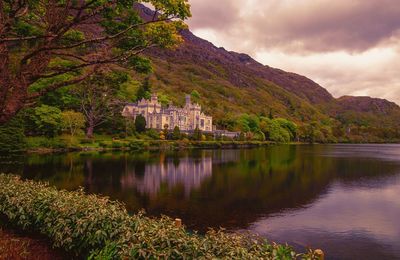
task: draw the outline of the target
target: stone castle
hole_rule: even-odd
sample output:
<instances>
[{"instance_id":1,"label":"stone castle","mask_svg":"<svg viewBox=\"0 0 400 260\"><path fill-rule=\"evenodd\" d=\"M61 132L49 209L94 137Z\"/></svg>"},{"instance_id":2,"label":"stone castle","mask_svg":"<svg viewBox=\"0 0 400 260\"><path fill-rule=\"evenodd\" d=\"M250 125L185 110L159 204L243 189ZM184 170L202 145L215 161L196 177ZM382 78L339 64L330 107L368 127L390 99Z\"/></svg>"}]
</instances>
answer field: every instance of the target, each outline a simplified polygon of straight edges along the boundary
<instances>
[{"instance_id":1,"label":"stone castle","mask_svg":"<svg viewBox=\"0 0 400 260\"><path fill-rule=\"evenodd\" d=\"M191 132L197 128L204 132L212 132L216 129L213 126L213 118L204 114L201 110L201 105L191 102L190 95L186 95L186 102L184 107L182 108L171 105L167 107L162 107L161 103L159 103L158 98L156 94L152 94L150 100L142 99L136 103L128 104L124 107L122 114L123 116L135 119L137 115L142 115L146 121L146 128L156 129L160 130L166 127L171 130L178 126L181 131Z\"/></svg>"}]
</instances>

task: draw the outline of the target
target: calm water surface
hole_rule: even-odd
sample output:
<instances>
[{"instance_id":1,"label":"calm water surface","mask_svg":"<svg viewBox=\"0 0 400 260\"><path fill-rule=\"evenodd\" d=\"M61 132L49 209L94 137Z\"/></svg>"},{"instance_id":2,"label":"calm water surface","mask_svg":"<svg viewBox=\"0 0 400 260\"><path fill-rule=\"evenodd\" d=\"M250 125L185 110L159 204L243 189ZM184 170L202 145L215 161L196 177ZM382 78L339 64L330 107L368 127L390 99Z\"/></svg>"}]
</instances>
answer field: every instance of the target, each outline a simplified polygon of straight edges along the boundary
<instances>
[{"instance_id":1,"label":"calm water surface","mask_svg":"<svg viewBox=\"0 0 400 260\"><path fill-rule=\"evenodd\" d=\"M0 172L17 172L25 178L48 181L60 188L74 190L81 186L88 192L103 194L125 202L128 209L133 212L143 208L150 215L166 214L172 217L180 217L189 228L205 231L209 227L223 227L229 230L252 231L276 242L287 242L300 251L307 247L322 248L330 259L400 259L400 145L298 145L239 150L202 150L175 152L143 152L134 154L120 153L76 153L57 155L32 155L14 158L3 158L0 163Z\"/></svg>"}]
</instances>

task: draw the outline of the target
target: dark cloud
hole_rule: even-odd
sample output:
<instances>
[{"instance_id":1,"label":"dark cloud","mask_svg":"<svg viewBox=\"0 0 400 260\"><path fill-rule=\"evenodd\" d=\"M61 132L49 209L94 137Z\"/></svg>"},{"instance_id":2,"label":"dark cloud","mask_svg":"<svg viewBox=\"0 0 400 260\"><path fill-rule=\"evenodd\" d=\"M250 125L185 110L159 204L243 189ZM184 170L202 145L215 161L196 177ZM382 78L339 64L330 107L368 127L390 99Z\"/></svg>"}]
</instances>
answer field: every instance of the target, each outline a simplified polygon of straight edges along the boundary
<instances>
[{"instance_id":1,"label":"dark cloud","mask_svg":"<svg viewBox=\"0 0 400 260\"><path fill-rule=\"evenodd\" d=\"M248 53L264 64L299 73L311 78L325 87L336 96L346 95L369 95L388 99L400 103L400 0L343 0L339 1L325 0L216 0L190 0L193 16L189 22L190 28L201 37L211 41L218 46L222 46L233 51Z\"/></svg>"},{"instance_id":2,"label":"dark cloud","mask_svg":"<svg viewBox=\"0 0 400 260\"><path fill-rule=\"evenodd\" d=\"M222 29L218 33L241 40L243 36L254 39L253 47L260 48L274 47L285 48L291 51L331 51L338 50L363 51L379 44L400 30L400 3L396 0L358 0L348 1L314 0L297 1L255 0L231 1L191 0L194 18L189 22L194 30L201 28Z\"/></svg>"}]
</instances>

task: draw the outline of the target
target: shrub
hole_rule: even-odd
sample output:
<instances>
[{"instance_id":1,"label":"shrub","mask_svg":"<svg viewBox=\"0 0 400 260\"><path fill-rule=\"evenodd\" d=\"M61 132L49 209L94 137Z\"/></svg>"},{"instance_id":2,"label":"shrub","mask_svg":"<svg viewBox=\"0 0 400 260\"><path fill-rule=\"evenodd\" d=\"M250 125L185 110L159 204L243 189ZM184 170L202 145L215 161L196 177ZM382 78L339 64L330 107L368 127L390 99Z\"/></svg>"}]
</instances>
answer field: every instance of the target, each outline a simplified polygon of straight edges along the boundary
<instances>
[{"instance_id":1,"label":"shrub","mask_svg":"<svg viewBox=\"0 0 400 260\"><path fill-rule=\"evenodd\" d=\"M113 140L112 143L112 148L121 148L126 147L126 143L122 141L118 140Z\"/></svg>"},{"instance_id":2,"label":"shrub","mask_svg":"<svg viewBox=\"0 0 400 260\"><path fill-rule=\"evenodd\" d=\"M45 105L41 105L41 106L35 108L32 116L32 120L34 123L37 129L38 133L51 137L55 136L61 129L62 125L61 120L62 122L61 112L58 108Z\"/></svg>"},{"instance_id":3,"label":"shrub","mask_svg":"<svg viewBox=\"0 0 400 260\"><path fill-rule=\"evenodd\" d=\"M21 125L17 119L13 120L7 124L0 126L0 152L14 152L23 151L26 147L26 142L24 133L22 128Z\"/></svg>"},{"instance_id":4,"label":"shrub","mask_svg":"<svg viewBox=\"0 0 400 260\"><path fill-rule=\"evenodd\" d=\"M144 144L143 143L142 141L131 141L128 145L129 149L133 151L135 151L143 149Z\"/></svg>"},{"instance_id":5,"label":"shrub","mask_svg":"<svg viewBox=\"0 0 400 260\"><path fill-rule=\"evenodd\" d=\"M183 227L176 226L171 218L165 217L157 219L148 218L141 213L130 216L122 204L96 195L86 195L82 190L71 192L57 189L46 184L29 181L23 181L18 177L11 175L0 174L0 213L8 218L9 222L22 228L37 231L51 239L53 245L80 256L92 259L186 259L201 258L205 259L220 258L253 259L257 258L272 259L293 259L300 256L307 257L313 257L311 253L307 255L297 255L290 247L270 244L260 238L236 234L228 234L221 231L210 231L203 236L188 233Z\"/></svg>"},{"instance_id":6,"label":"shrub","mask_svg":"<svg viewBox=\"0 0 400 260\"><path fill-rule=\"evenodd\" d=\"M146 135L152 139L157 140L159 139L159 132L154 129L150 129L146 131Z\"/></svg>"}]
</instances>

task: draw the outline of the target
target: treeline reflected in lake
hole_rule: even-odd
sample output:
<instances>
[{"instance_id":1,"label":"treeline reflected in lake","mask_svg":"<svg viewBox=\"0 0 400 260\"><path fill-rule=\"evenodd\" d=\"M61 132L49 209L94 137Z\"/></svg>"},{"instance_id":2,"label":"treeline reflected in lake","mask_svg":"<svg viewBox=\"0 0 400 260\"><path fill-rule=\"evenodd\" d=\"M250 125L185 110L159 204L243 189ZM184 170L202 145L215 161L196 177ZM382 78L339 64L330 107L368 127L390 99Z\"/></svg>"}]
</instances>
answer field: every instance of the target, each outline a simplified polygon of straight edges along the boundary
<instances>
[{"instance_id":1,"label":"treeline reflected in lake","mask_svg":"<svg viewBox=\"0 0 400 260\"><path fill-rule=\"evenodd\" d=\"M297 247L321 247L333 257L345 258L381 256L391 258L400 256L400 225L397 220L400 216L400 145L288 145L254 149L234 150L200 150L169 152L111 153L75 153L55 155L33 155L17 157L3 157L0 167L1 172L13 172L30 179L47 181L60 188L72 190L82 187L88 192L106 195L124 202L131 213L144 208L149 215L165 214L173 217L180 217L189 228L204 231L209 227L222 227L233 230L250 230L277 241L293 244ZM351 243L356 250L347 250L343 243ZM369 251L368 255L359 253L367 247Z\"/></svg>"}]
</instances>

